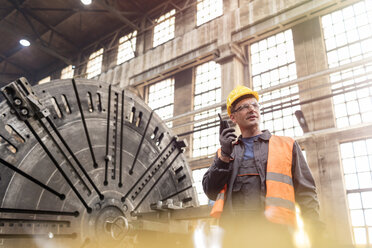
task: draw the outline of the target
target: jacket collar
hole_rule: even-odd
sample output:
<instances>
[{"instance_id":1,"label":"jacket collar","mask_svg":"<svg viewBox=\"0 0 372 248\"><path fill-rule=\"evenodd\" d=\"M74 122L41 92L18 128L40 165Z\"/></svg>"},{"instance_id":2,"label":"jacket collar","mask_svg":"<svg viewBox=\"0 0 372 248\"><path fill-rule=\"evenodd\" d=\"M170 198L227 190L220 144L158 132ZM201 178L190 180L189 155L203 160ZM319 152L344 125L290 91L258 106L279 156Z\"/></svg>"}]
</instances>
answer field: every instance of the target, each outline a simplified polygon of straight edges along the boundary
<instances>
[{"instance_id":1,"label":"jacket collar","mask_svg":"<svg viewBox=\"0 0 372 248\"><path fill-rule=\"evenodd\" d=\"M262 134L259 135L258 138L259 139L266 141L268 141L272 135L270 132L271 131L265 130L264 131L263 129ZM241 134L238 138L237 142L234 144L240 144L238 143L242 144L242 136Z\"/></svg>"},{"instance_id":2,"label":"jacket collar","mask_svg":"<svg viewBox=\"0 0 372 248\"><path fill-rule=\"evenodd\" d=\"M268 141L271 137L272 135L269 130L263 130L261 135L259 137L260 139Z\"/></svg>"}]
</instances>

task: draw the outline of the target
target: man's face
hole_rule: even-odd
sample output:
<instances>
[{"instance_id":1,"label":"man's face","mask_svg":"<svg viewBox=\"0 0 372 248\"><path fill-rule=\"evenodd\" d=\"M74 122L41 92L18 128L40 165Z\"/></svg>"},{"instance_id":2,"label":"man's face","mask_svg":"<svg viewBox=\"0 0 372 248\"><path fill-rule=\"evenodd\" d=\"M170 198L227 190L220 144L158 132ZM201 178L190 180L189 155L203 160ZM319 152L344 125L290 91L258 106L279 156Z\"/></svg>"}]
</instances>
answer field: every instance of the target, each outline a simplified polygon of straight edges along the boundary
<instances>
[{"instance_id":1,"label":"man's face","mask_svg":"<svg viewBox=\"0 0 372 248\"><path fill-rule=\"evenodd\" d=\"M242 129L247 129L255 127L260 125L260 120L261 118L259 105L255 97L249 97L238 102L232 110L232 112L230 116L231 120L235 123Z\"/></svg>"}]
</instances>

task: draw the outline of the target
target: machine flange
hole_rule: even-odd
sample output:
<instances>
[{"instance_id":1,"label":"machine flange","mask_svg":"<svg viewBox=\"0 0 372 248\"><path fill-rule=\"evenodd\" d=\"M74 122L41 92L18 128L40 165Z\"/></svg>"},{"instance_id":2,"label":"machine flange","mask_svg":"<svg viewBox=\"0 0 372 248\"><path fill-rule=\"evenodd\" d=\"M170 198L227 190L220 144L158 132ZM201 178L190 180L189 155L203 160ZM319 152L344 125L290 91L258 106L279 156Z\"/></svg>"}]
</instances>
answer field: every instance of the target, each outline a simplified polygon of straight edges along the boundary
<instances>
[{"instance_id":1,"label":"machine flange","mask_svg":"<svg viewBox=\"0 0 372 248\"><path fill-rule=\"evenodd\" d=\"M109 241L114 245L116 241L121 240L120 233L129 231L130 223L137 221L135 216L143 212L151 212L153 204L170 199L174 203L184 207L198 207L197 196L192 184L191 172L182 153L186 144L173 136L168 128L157 115L139 98L128 90L122 90L102 82L83 79L53 81L47 84L31 87L25 78L21 78L2 88L2 92L7 100L0 103L0 201L1 205L0 236L5 247L20 247L26 242L28 247L40 247L44 245L56 247L101 247ZM112 234L114 226L120 234Z\"/></svg>"}]
</instances>

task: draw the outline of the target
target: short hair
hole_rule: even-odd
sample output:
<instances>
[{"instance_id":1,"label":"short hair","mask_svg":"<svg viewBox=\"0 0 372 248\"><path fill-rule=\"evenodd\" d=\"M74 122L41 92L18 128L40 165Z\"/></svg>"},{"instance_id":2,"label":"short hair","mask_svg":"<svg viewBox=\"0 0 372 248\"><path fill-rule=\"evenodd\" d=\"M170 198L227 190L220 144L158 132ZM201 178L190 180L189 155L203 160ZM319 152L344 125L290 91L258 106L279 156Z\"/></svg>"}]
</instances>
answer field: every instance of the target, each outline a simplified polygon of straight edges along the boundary
<instances>
[{"instance_id":1,"label":"short hair","mask_svg":"<svg viewBox=\"0 0 372 248\"><path fill-rule=\"evenodd\" d=\"M248 94L249 95L244 95L236 99L231 105L231 113L234 113L235 112L235 108L239 101L240 103L240 101L248 98L252 98L256 99L254 95Z\"/></svg>"}]
</instances>

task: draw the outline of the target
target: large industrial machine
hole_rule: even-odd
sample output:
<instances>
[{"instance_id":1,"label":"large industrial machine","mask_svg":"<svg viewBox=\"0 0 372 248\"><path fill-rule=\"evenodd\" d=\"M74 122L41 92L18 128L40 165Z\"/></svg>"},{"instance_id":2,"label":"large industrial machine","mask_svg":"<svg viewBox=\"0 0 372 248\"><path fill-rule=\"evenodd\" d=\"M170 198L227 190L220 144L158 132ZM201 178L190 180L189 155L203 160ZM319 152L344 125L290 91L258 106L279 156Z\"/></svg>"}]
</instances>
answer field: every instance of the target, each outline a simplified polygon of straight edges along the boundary
<instances>
[{"instance_id":1,"label":"large industrial machine","mask_svg":"<svg viewBox=\"0 0 372 248\"><path fill-rule=\"evenodd\" d=\"M186 145L183 141L174 136L158 116L145 103L129 90L123 90L101 82L83 79L59 80L31 87L26 78L21 78L0 89L6 99L0 105L0 247L50 247L163 247L167 245L171 247L186 247L190 245L191 218L203 216L204 212L198 210L197 196L193 186L191 171L182 153Z\"/></svg>"}]
</instances>

